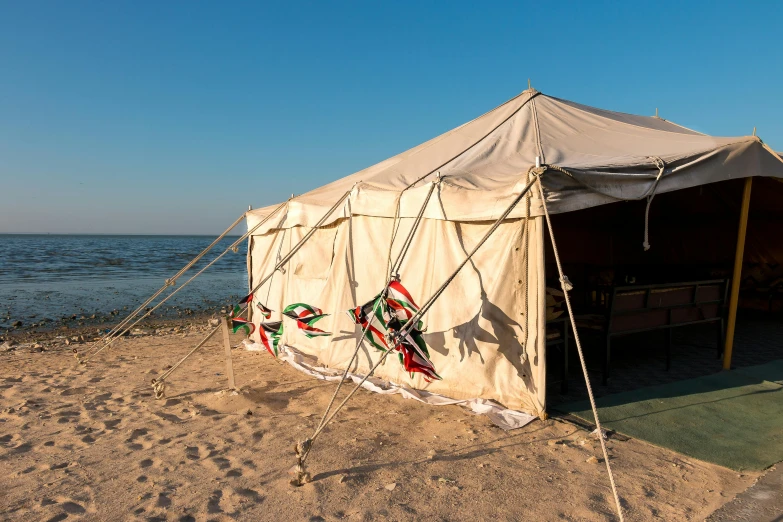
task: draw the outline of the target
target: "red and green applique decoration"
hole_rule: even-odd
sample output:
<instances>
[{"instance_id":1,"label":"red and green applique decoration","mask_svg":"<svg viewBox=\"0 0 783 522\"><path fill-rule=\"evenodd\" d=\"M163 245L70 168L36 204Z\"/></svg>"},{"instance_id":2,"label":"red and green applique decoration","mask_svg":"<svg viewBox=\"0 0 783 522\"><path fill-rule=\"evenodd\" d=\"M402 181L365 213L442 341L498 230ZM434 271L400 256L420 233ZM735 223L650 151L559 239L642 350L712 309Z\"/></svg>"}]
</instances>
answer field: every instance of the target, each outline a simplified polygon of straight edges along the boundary
<instances>
[{"instance_id":1,"label":"red and green applique decoration","mask_svg":"<svg viewBox=\"0 0 783 522\"><path fill-rule=\"evenodd\" d=\"M283 321L277 321L275 322L264 322L260 324L259 335L262 343L273 357L277 357L278 353L278 345L283 333Z\"/></svg>"},{"instance_id":2,"label":"red and green applique decoration","mask_svg":"<svg viewBox=\"0 0 783 522\"><path fill-rule=\"evenodd\" d=\"M270 319L271 317L272 310L266 307L266 306L259 302L256 305L259 310L264 318L265 319Z\"/></svg>"},{"instance_id":3,"label":"red and green applique decoration","mask_svg":"<svg viewBox=\"0 0 783 522\"><path fill-rule=\"evenodd\" d=\"M406 288L398 280L393 280L383 292L367 303L347 312L354 322L361 327L371 345L382 351L388 351L390 343L389 339L394 341L394 348L398 353L399 359L404 369L410 373L422 373L427 383L440 378L430 360L427 346L423 338L423 325L421 321L402 338L396 338L395 333L400 331L407 322L418 312L419 308Z\"/></svg>"},{"instance_id":4,"label":"red and green applique decoration","mask_svg":"<svg viewBox=\"0 0 783 522\"><path fill-rule=\"evenodd\" d=\"M297 321L297 326L304 335L309 338L320 336L328 336L332 333L317 328L313 326L317 321L330 314L324 314L321 309L304 303L294 303L286 307L281 314Z\"/></svg>"},{"instance_id":5,"label":"red and green applique decoration","mask_svg":"<svg viewBox=\"0 0 783 522\"><path fill-rule=\"evenodd\" d=\"M407 331L406 335L400 338L396 338L395 349L398 353L399 359L405 370L411 373L423 373L425 381L439 380L442 378L436 372L433 364L429 358L429 354L427 346L423 338L423 331L415 327Z\"/></svg>"},{"instance_id":6,"label":"red and green applique decoration","mask_svg":"<svg viewBox=\"0 0 783 522\"><path fill-rule=\"evenodd\" d=\"M365 337L370 344L377 349L383 351L388 351L388 346L385 338L388 320L384 316L386 308L383 293L376 295L370 302L347 311L353 322L361 327L362 331L366 331Z\"/></svg>"},{"instance_id":7,"label":"red and green applique decoration","mask_svg":"<svg viewBox=\"0 0 783 522\"><path fill-rule=\"evenodd\" d=\"M234 333L237 333L240 329L244 329L244 330L248 336L252 334L255 330L253 323L245 319L238 317L242 310L240 306L236 305L229 316L229 320L231 324L231 327Z\"/></svg>"}]
</instances>

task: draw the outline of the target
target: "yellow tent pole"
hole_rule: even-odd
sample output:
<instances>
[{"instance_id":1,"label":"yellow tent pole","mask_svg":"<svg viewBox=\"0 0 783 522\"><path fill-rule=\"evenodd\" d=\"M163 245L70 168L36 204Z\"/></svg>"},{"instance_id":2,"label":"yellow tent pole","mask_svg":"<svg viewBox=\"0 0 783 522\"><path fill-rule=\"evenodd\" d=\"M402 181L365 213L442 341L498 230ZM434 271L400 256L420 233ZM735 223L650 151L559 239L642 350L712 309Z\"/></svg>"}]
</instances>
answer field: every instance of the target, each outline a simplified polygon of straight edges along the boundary
<instances>
[{"instance_id":1,"label":"yellow tent pole","mask_svg":"<svg viewBox=\"0 0 783 522\"><path fill-rule=\"evenodd\" d=\"M740 286L745 243L748 219L750 201L752 182L752 178L748 176L745 180L736 248L734 266L731 287L728 320L725 343L723 361L723 369L728 371L731 367L732 353Z\"/></svg>"}]
</instances>

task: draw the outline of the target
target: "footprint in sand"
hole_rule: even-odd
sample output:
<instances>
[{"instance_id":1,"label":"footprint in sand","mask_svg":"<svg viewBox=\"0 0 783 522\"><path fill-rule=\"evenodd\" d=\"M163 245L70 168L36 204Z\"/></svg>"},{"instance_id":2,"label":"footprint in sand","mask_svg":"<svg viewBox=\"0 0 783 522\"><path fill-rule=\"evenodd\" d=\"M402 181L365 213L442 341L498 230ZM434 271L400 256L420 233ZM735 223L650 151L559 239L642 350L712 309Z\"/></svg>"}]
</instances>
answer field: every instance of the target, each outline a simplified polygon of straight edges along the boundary
<instances>
[{"instance_id":1,"label":"footprint in sand","mask_svg":"<svg viewBox=\"0 0 783 522\"><path fill-rule=\"evenodd\" d=\"M156 507L167 508L170 506L172 502L165 493L159 493L158 498L156 503Z\"/></svg>"},{"instance_id":2,"label":"footprint in sand","mask_svg":"<svg viewBox=\"0 0 783 522\"><path fill-rule=\"evenodd\" d=\"M13 453L19 454L20 453L24 453L28 452L32 450L32 446L33 445L28 442L27 442L20 444L13 448L12 448L10 452Z\"/></svg>"},{"instance_id":3,"label":"footprint in sand","mask_svg":"<svg viewBox=\"0 0 783 522\"><path fill-rule=\"evenodd\" d=\"M138 441L138 439L146 437L148 439L147 434L149 430L142 428L140 429L134 429L129 437L126 441L128 448L134 451L151 448L154 445L148 440Z\"/></svg>"},{"instance_id":4,"label":"footprint in sand","mask_svg":"<svg viewBox=\"0 0 783 522\"><path fill-rule=\"evenodd\" d=\"M79 387L75 388L70 388L66 389L61 392L60 393L61 396L67 396L82 395L86 393L88 389L89 388L83 387Z\"/></svg>"},{"instance_id":5,"label":"footprint in sand","mask_svg":"<svg viewBox=\"0 0 783 522\"><path fill-rule=\"evenodd\" d=\"M152 412L157 416L166 421L174 423L180 423L189 417L180 418L175 415L161 412Z\"/></svg>"},{"instance_id":6,"label":"footprint in sand","mask_svg":"<svg viewBox=\"0 0 783 522\"><path fill-rule=\"evenodd\" d=\"M0 436L0 444L4 446L8 446L12 445L21 438L20 434L9 434Z\"/></svg>"},{"instance_id":7,"label":"footprint in sand","mask_svg":"<svg viewBox=\"0 0 783 522\"><path fill-rule=\"evenodd\" d=\"M60 506L66 513L71 514L82 514L86 512L85 508L81 505L72 501L68 501L61 504Z\"/></svg>"},{"instance_id":8,"label":"footprint in sand","mask_svg":"<svg viewBox=\"0 0 783 522\"><path fill-rule=\"evenodd\" d=\"M77 424L74 428L74 432L78 435L84 435L91 434L95 431L92 427L83 425L81 424Z\"/></svg>"},{"instance_id":9,"label":"footprint in sand","mask_svg":"<svg viewBox=\"0 0 783 522\"><path fill-rule=\"evenodd\" d=\"M117 425L122 421L119 419L117 420L113 420L103 421L103 425L105 430L112 430L117 429Z\"/></svg>"},{"instance_id":10,"label":"footprint in sand","mask_svg":"<svg viewBox=\"0 0 783 522\"><path fill-rule=\"evenodd\" d=\"M199 447L193 446L186 446L185 451L186 455L186 459L187 458L191 460L198 460L201 458L200 454L201 452Z\"/></svg>"},{"instance_id":11,"label":"footprint in sand","mask_svg":"<svg viewBox=\"0 0 783 522\"><path fill-rule=\"evenodd\" d=\"M238 495L247 499L251 500L256 503L259 503L264 500L264 497L254 490L249 488L241 488L234 490Z\"/></svg>"},{"instance_id":12,"label":"footprint in sand","mask_svg":"<svg viewBox=\"0 0 783 522\"><path fill-rule=\"evenodd\" d=\"M82 515L88 511L79 503L69 499L58 498L57 500L46 500L41 502L41 505L51 506L52 505L57 505L56 509L61 512L49 519L45 522L58 522L67 518L72 515ZM44 502L48 502L45 505Z\"/></svg>"},{"instance_id":13,"label":"footprint in sand","mask_svg":"<svg viewBox=\"0 0 783 522\"><path fill-rule=\"evenodd\" d=\"M218 470L224 470L230 468L231 464L229 460L225 458L221 457L214 457L210 459L212 463L216 466Z\"/></svg>"},{"instance_id":14,"label":"footprint in sand","mask_svg":"<svg viewBox=\"0 0 783 522\"><path fill-rule=\"evenodd\" d=\"M61 411L56 414L58 418L56 423L63 424L73 422L75 422L77 418L81 415L79 411Z\"/></svg>"},{"instance_id":15,"label":"footprint in sand","mask_svg":"<svg viewBox=\"0 0 783 522\"><path fill-rule=\"evenodd\" d=\"M208 513L212 514L219 513L224 512L220 505L220 502L223 496L223 490L215 490L210 497L208 501L207 508Z\"/></svg>"}]
</instances>

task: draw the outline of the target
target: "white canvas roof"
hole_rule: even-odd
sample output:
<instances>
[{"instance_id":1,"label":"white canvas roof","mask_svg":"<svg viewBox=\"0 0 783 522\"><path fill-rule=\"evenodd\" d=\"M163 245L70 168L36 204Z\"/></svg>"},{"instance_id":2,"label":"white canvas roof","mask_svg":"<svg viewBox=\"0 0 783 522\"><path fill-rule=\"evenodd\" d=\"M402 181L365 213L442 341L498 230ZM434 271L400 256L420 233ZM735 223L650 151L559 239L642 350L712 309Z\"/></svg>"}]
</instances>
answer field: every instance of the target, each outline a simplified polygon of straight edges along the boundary
<instances>
[{"instance_id":1,"label":"white canvas roof","mask_svg":"<svg viewBox=\"0 0 783 522\"><path fill-rule=\"evenodd\" d=\"M344 209L333 214L331 222L348 214L387 217L395 216L397 195L402 191L400 216L415 217L431 181L440 175L442 182L438 190L439 205L430 207L426 217L454 221L481 221L496 218L521 189L527 169L539 158L544 163L563 167L573 174L573 178L552 170L545 174L543 181L550 213L561 213L621 200L642 198L650 190L659 172L655 159L663 160L666 169L655 192L660 193L729 179L756 176L783 177L783 160L756 136L716 137L702 134L657 117L638 116L599 109L552 97L529 89L484 115L409 150L358 172L297 197L289 203L284 228L313 225L333 203L348 191L352 191L350 210ZM249 221L250 227L274 207L252 211ZM540 214L540 207L533 204L533 215ZM522 217L521 208L510 217ZM268 227L281 226L270 221Z\"/></svg>"}]
</instances>

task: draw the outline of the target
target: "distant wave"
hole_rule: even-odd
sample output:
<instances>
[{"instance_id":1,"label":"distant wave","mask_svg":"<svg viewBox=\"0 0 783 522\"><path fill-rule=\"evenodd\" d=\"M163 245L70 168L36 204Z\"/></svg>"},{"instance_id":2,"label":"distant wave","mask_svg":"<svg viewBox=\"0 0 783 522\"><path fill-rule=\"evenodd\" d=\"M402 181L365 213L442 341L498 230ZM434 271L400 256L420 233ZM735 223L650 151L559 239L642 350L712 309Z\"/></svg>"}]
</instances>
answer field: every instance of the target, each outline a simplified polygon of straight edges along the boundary
<instances>
[{"instance_id":1,"label":"distant wave","mask_svg":"<svg viewBox=\"0 0 783 522\"><path fill-rule=\"evenodd\" d=\"M100 258L96 264L98 266L121 266L125 264L125 260L121 258Z\"/></svg>"}]
</instances>

